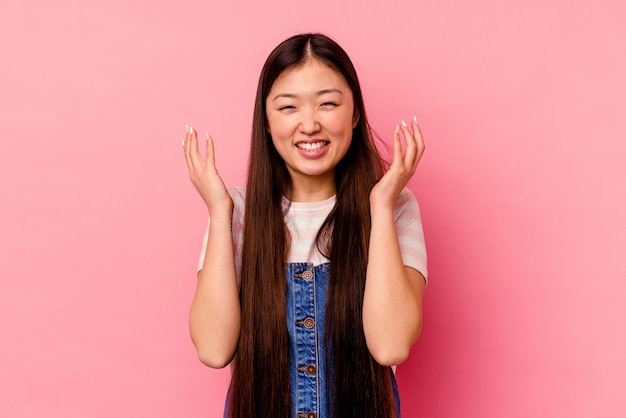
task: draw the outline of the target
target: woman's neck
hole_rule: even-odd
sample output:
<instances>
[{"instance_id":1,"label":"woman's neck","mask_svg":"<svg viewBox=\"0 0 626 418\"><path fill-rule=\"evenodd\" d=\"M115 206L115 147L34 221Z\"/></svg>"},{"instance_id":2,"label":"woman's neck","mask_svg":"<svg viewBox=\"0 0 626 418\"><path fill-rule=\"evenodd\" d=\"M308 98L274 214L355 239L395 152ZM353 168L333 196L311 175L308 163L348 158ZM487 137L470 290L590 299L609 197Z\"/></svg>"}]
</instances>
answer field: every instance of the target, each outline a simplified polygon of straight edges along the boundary
<instances>
[{"instance_id":1,"label":"woman's neck","mask_svg":"<svg viewBox=\"0 0 626 418\"><path fill-rule=\"evenodd\" d=\"M322 179L309 177L305 179L292 177L292 187L291 196L288 197L291 202L312 202L325 200L336 194L334 178L330 178Z\"/></svg>"}]
</instances>

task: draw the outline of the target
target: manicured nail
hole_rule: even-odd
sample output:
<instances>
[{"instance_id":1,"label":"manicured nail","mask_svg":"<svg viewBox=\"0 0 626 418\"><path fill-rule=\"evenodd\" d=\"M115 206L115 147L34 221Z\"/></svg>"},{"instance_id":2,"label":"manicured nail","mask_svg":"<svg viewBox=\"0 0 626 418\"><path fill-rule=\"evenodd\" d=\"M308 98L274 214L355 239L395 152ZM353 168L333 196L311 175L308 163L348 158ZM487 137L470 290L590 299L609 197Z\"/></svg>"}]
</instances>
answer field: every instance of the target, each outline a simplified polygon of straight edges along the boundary
<instances>
[{"instance_id":1,"label":"manicured nail","mask_svg":"<svg viewBox=\"0 0 626 418\"><path fill-rule=\"evenodd\" d=\"M416 116L415 117L414 115L413 120L417 125L418 123Z\"/></svg>"},{"instance_id":2,"label":"manicured nail","mask_svg":"<svg viewBox=\"0 0 626 418\"><path fill-rule=\"evenodd\" d=\"M193 134L193 130L194 131L192 127L190 125L189 130L189 131L192 135Z\"/></svg>"},{"instance_id":3,"label":"manicured nail","mask_svg":"<svg viewBox=\"0 0 626 418\"><path fill-rule=\"evenodd\" d=\"M399 132L399 127L397 124L395 130L396 134L400 133Z\"/></svg>"},{"instance_id":4,"label":"manicured nail","mask_svg":"<svg viewBox=\"0 0 626 418\"><path fill-rule=\"evenodd\" d=\"M183 148L185 144L185 140L183 138L182 141L181 140L182 143Z\"/></svg>"},{"instance_id":5,"label":"manicured nail","mask_svg":"<svg viewBox=\"0 0 626 418\"><path fill-rule=\"evenodd\" d=\"M189 133L189 126L187 125L185 125L187 133Z\"/></svg>"},{"instance_id":6,"label":"manicured nail","mask_svg":"<svg viewBox=\"0 0 626 418\"><path fill-rule=\"evenodd\" d=\"M210 136L208 132L209 131L205 131L206 139L209 140Z\"/></svg>"},{"instance_id":7,"label":"manicured nail","mask_svg":"<svg viewBox=\"0 0 626 418\"><path fill-rule=\"evenodd\" d=\"M407 127L407 125L405 121L403 119L402 122L401 121L403 127Z\"/></svg>"}]
</instances>

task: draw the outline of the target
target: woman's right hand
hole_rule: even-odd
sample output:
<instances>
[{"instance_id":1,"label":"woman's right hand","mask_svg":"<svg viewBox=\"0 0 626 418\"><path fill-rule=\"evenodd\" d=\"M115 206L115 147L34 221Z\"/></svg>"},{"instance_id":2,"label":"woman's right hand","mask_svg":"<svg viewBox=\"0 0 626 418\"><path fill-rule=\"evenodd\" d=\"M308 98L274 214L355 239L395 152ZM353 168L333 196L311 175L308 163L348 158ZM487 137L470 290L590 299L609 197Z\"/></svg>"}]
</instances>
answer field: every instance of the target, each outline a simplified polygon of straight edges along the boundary
<instances>
[{"instance_id":1,"label":"woman's right hand","mask_svg":"<svg viewBox=\"0 0 626 418\"><path fill-rule=\"evenodd\" d=\"M224 214L232 215L233 206L233 202L223 182L216 169L213 140L207 132L206 137L206 155L204 159L199 151L197 133L192 127L186 126L186 136L183 142L184 151L191 181L197 190L207 206L210 216L215 216L221 213L223 210Z\"/></svg>"},{"instance_id":2,"label":"woman's right hand","mask_svg":"<svg viewBox=\"0 0 626 418\"><path fill-rule=\"evenodd\" d=\"M193 128L187 126L187 132L183 144L191 181L206 204L210 214L210 222L203 265L197 276L197 287L189 315L189 323L191 336L201 361L209 367L221 368L229 364L236 352L240 331L241 313L236 275L232 230L233 201L217 171L215 164L213 140L207 133L206 138L206 154L204 159L199 151L197 133Z\"/></svg>"}]
</instances>

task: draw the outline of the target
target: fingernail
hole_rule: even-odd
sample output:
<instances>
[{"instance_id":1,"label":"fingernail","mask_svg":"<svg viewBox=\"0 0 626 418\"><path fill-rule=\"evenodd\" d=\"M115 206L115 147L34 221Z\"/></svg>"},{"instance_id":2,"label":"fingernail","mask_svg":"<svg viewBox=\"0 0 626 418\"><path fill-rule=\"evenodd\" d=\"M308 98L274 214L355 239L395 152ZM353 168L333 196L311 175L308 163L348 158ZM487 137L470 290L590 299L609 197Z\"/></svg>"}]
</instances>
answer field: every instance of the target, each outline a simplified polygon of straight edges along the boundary
<instances>
[{"instance_id":1,"label":"fingernail","mask_svg":"<svg viewBox=\"0 0 626 418\"><path fill-rule=\"evenodd\" d=\"M181 140L182 143L183 148L185 144L185 140L183 138L182 141Z\"/></svg>"},{"instance_id":2,"label":"fingernail","mask_svg":"<svg viewBox=\"0 0 626 418\"><path fill-rule=\"evenodd\" d=\"M208 141L210 136L208 132L209 131L205 131L206 138Z\"/></svg>"},{"instance_id":3,"label":"fingernail","mask_svg":"<svg viewBox=\"0 0 626 418\"><path fill-rule=\"evenodd\" d=\"M407 125L405 121L403 119L402 122L401 121L403 127L407 127Z\"/></svg>"},{"instance_id":4,"label":"fingernail","mask_svg":"<svg viewBox=\"0 0 626 418\"><path fill-rule=\"evenodd\" d=\"M396 127L395 132L398 133L399 133L399 127L397 124Z\"/></svg>"},{"instance_id":5,"label":"fingernail","mask_svg":"<svg viewBox=\"0 0 626 418\"><path fill-rule=\"evenodd\" d=\"M193 129L190 125L189 130L190 131L188 132L193 133Z\"/></svg>"},{"instance_id":6,"label":"fingernail","mask_svg":"<svg viewBox=\"0 0 626 418\"><path fill-rule=\"evenodd\" d=\"M187 133L188 132L189 134L189 126L187 125L185 125Z\"/></svg>"},{"instance_id":7,"label":"fingernail","mask_svg":"<svg viewBox=\"0 0 626 418\"><path fill-rule=\"evenodd\" d=\"M418 123L416 116L415 117L414 115L413 120L417 125Z\"/></svg>"}]
</instances>

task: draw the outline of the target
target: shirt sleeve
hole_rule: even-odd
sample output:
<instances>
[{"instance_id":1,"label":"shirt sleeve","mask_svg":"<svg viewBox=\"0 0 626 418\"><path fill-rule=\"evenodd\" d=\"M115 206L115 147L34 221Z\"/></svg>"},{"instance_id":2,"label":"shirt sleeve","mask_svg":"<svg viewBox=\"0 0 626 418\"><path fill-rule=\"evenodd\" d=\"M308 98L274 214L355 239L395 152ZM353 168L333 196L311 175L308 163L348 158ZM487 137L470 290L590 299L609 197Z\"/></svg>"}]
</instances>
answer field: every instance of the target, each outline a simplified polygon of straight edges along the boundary
<instances>
[{"instance_id":1,"label":"shirt sleeve","mask_svg":"<svg viewBox=\"0 0 626 418\"><path fill-rule=\"evenodd\" d=\"M419 205L414 195L408 188L404 188L399 197L394 210L394 218L404 265L415 269L421 273L428 282L427 260L427 256L423 230L420 213Z\"/></svg>"},{"instance_id":2,"label":"shirt sleeve","mask_svg":"<svg viewBox=\"0 0 626 418\"><path fill-rule=\"evenodd\" d=\"M404 265L416 269L428 280L427 261L427 255L419 207L415 195L406 187L400 194L394 210L394 218ZM245 188L233 187L228 189L234 204L232 226L232 230L237 279L240 284L241 258L243 242L243 222L245 206ZM202 270L207 246L210 221L209 217L203 238L197 270Z\"/></svg>"},{"instance_id":3,"label":"shirt sleeve","mask_svg":"<svg viewBox=\"0 0 626 418\"><path fill-rule=\"evenodd\" d=\"M235 263L237 278L237 282L240 283L241 259L243 240L243 224L245 205L245 189L238 187L229 187L228 191L234 203L232 223L232 231ZM210 216L209 216L203 238L201 248L197 270L198 272L202 269L206 253L209 232Z\"/></svg>"}]
</instances>

